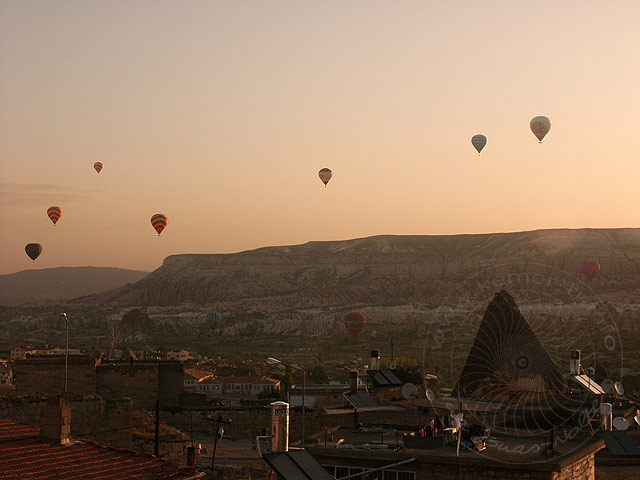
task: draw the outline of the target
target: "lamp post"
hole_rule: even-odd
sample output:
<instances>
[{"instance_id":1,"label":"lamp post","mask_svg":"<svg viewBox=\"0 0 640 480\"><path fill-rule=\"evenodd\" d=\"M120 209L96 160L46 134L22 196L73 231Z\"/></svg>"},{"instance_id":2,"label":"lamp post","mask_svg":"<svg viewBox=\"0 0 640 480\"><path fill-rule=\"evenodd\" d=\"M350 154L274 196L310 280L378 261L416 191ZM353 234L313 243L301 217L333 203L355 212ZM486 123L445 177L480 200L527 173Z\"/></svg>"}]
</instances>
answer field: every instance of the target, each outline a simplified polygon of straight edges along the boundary
<instances>
[{"instance_id":1,"label":"lamp post","mask_svg":"<svg viewBox=\"0 0 640 480\"><path fill-rule=\"evenodd\" d=\"M68 333L69 325L69 321L66 313L61 313L60 316L64 318L65 322L66 336L66 340L65 363L65 383L64 392L66 396L68 389L68 362L69 340Z\"/></svg>"},{"instance_id":2,"label":"lamp post","mask_svg":"<svg viewBox=\"0 0 640 480\"><path fill-rule=\"evenodd\" d=\"M303 373L303 382L302 405L302 446L304 449L305 441L305 411L306 407L305 403L306 389L306 371L303 369L283 362L273 357L268 357L266 361L268 364L273 365L281 364L285 366L301 372Z\"/></svg>"}]
</instances>

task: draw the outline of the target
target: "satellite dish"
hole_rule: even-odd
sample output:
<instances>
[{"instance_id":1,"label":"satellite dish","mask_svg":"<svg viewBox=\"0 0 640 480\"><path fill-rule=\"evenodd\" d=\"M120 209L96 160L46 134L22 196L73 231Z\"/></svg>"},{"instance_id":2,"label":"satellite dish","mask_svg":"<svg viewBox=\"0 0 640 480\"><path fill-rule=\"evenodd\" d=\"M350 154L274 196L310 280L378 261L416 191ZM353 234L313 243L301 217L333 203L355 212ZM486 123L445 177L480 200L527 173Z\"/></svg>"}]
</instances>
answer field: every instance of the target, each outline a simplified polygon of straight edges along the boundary
<instances>
[{"instance_id":1,"label":"satellite dish","mask_svg":"<svg viewBox=\"0 0 640 480\"><path fill-rule=\"evenodd\" d=\"M412 383L405 383L402 387L402 396L407 400L411 400L411 399L416 397L417 387Z\"/></svg>"},{"instance_id":2,"label":"satellite dish","mask_svg":"<svg viewBox=\"0 0 640 480\"><path fill-rule=\"evenodd\" d=\"M616 430L624 430L622 431L628 430L630 425L626 418L622 417L615 417L613 420L613 425Z\"/></svg>"},{"instance_id":3,"label":"satellite dish","mask_svg":"<svg viewBox=\"0 0 640 480\"><path fill-rule=\"evenodd\" d=\"M640 415L636 415L635 417L634 415L634 419L636 423L640 426Z\"/></svg>"},{"instance_id":4,"label":"satellite dish","mask_svg":"<svg viewBox=\"0 0 640 480\"><path fill-rule=\"evenodd\" d=\"M624 389L621 383L622 382L617 381L614 386L615 392L619 395L623 395L624 393Z\"/></svg>"},{"instance_id":5,"label":"satellite dish","mask_svg":"<svg viewBox=\"0 0 640 480\"><path fill-rule=\"evenodd\" d=\"M432 390L428 389L426 389L426 398L431 402L433 402L435 399L435 394Z\"/></svg>"},{"instance_id":6,"label":"satellite dish","mask_svg":"<svg viewBox=\"0 0 640 480\"><path fill-rule=\"evenodd\" d=\"M601 385L606 394L607 393L612 393L614 388L614 383L612 380L608 379L604 379Z\"/></svg>"},{"instance_id":7,"label":"satellite dish","mask_svg":"<svg viewBox=\"0 0 640 480\"><path fill-rule=\"evenodd\" d=\"M394 363L390 363L389 367L391 370L395 370L396 368L396 364Z\"/></svg>"}]
</instances>

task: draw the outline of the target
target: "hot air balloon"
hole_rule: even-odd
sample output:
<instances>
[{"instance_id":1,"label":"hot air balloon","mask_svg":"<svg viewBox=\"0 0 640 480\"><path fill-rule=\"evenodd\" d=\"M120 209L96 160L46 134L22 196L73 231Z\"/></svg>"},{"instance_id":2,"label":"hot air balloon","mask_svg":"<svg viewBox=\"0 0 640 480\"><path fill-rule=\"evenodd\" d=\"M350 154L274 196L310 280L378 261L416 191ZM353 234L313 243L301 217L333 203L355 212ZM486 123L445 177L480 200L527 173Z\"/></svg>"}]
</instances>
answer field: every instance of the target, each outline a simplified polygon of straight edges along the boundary
<instances>
[{"instance_id":1,"label":"hot air balloon","mask_svg":"<svg viewBox=\"0 0 640 480\"><path fill-rule=\"evenodd\" d=\"M328 168L322 168L318 173L319 177L326 187L332 176L332 171Z\"/></svg>"},{"instance_id":2,"label":"hot air balloon","mask_svg":"<svg viewBox=\"0 0 640 480\"><path fill-rule=\"evenodd\" d=\"M599 262L595 261L584 261L581 266L581 270L584 275L590 280L594 278L600 270L600 266Z\"/></svg>"},{"instance_id":3,"label":"hot air balloon","mask_svg":"<svg viewBox=\"0 0 640 480\"><path fill-rule=\"evenodd\" d=\"M530 123L530 127L532 131L541 144L543 139L550 130L551 126L551 123L549 118L545 116L537 116L532 119Z\"/></svg>"},{"instance_id":4,"label":"hot air balloon","mask_svg":"<svg viewBox=\"0 0 640 480\"><path fill-rule=\"evenodd\" d=\"M58 206L52 206L48 208L47 213L48 216L54 225L55 226L57 222L60 218L62 215L62 209Z\"/></svg>"},{"instance_id":5,"label":"hot air balloon","mask_svg":"<svg viewBox=\"0 0 640 480\"><path fill-rule=\"evenodd\" d=\"M103 163L101 162L95 162L93 166L97 173L100 173L103 168Z\"/></svg>"},{"instance_id":6,"label":"hot air balloon","mask_svg":"<svg viewBox=\"0 0 640 480\"><path fill-rule=\"evenodd\" d=\"M358 312L351 312L346 314L343 321L347 329L352 335L355 338L357 338L358 334L364 330L366 323L366 317L362 313Z\"/></svg>"},{"instance_id":7,"label":"hot air balloon","mask_svg":"<svg viewBox=\"0 0 640 480\"><path fill-rule=\"evenodd\" d=\"M212 328L217 328L218 324L221 319L221 315L217 312L208 312L206 315L206 320L208 321Z\"/></svg>"},{"instance_id":8,"label":"hot air balloon","mask_svg":"<svg viewBox=\"0 0 640 480\"><path fill-rule=\"evenodd\" d=\"M42 251L42 247L40 244L36 243L30 243L25 246L25 251L28 256L33 260L34 263L37 258L38 258Z\"/></svg>"},{"instance_id":9,"label":"hot air balloon","mask_svg":"<svg viewBox=\"0 0 640 480\"><path fill-rule=\"evenodd\" d=\"M151 223L153 227L157 232L159 237L167 224L167 219L166 215L162 214L156 214L151 217Z\"/></svg>"},{"instance_id":10,"label":"hot air balloon","mask_svg":"<svg viewBox=\"0 0 640 480\"><path fill-rule=\"evenodd\" d=\"M487 142L487 138L486 136L481 134L476 134L478 135L473 136L471 140L473 147L477 150L479 155L485 146Z\"/></svg>"}]
</instances>

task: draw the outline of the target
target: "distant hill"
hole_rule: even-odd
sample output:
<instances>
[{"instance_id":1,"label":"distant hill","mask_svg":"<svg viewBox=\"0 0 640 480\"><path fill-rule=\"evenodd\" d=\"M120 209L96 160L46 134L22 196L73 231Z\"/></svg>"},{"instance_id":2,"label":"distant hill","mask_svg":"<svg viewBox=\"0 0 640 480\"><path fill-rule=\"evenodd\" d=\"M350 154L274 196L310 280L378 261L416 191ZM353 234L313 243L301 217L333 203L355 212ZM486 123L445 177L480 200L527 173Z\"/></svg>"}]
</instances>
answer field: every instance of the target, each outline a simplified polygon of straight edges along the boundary
<instances>
[{"instance_id":1,"label":"distant hill","mask_svg":"<svg viewBox=\"0 0 640 480\"><path fill-rule=\"evenodd\" d=\"M145 272L115 268L91 267L61 267L56 268L33 270L28 270L6 275L0 275L0 305L7 306L14 306L32 302L66 300L93 293L101 292L123 286L143 279L149 272Z\"/></svg>"},{"instance_id":2,"label":"distant hill","mask_svg":"<svg viewBox=\"0 0 640 480\"><path fill-rule=\"evenodd\" d=\"M243 302L243 310L275 311L333 306L346 308L350 305L398 305L416 302L438 305L453 286L489 269L510 274L519 272L547 274L551 269L558 269L580 281L584 280L579 268L584 260L598 260L603 268L591 286L597 290L633 289L640 287L640 229L559 229L512 233L430 236L379 236L343 241L310 242L302 245L263 248L232 254L186 254L167 257L162 266L138 282L107 292L75 299L76 305L153 306L219 304L221 309ZM561 289L551 284L548 290L553 294Z\"/></svg>"}]
</instances>

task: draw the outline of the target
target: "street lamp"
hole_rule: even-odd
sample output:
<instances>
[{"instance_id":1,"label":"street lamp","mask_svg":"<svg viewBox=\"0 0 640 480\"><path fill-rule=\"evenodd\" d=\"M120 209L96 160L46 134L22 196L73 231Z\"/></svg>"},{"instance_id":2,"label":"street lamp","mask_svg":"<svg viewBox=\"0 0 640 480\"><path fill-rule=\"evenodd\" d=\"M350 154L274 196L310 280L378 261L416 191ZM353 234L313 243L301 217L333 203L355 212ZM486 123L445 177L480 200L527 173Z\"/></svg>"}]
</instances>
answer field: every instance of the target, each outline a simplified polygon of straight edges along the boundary
<instances>
[{"instance_id":1,"label":"street lamp","mask_svg":"<svg viewBox=\"0 0 640 480\"><path fill-rule=\"evenodd\" d=\"M271 365L276 365L281 364L286 367L288 367L303 373L303 383L302 406L302 446L304 449L305 441L305 413L306 405L305 407L306 384L306 373L304 369L285 363L273 357L268 357L266 362Z\"/></svg>"},{"instance_id":2,"label":"street lamp","mask_svg":"<svg viewBox=\"0 0 640 480\"><path fill-rule=\"evenodd\" d=\"M64 318L65 322L66 330L66 341L65 364L65 385L64 392L66 396L68 389L68 361L69 339L68 332L69 324L69 320L65 312L59 315Z\"/></svg>"}]
</instances>

